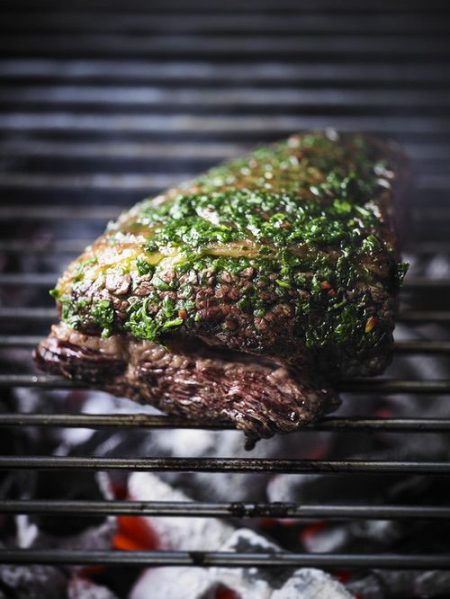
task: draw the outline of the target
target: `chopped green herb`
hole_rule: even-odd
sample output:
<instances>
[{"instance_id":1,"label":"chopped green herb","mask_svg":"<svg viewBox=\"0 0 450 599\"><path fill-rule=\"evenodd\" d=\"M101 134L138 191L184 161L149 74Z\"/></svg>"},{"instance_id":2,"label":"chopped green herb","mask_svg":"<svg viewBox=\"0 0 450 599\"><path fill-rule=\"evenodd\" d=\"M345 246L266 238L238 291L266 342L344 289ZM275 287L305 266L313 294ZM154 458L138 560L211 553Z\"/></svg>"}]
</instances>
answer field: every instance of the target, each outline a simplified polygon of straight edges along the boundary
<instances>
[{"instance_id":1,"label":"chopped green herb","mask_svg":"<svg viewBox=\"0 0 450 599\"><path fill-rule=\"evenodd\" d=\"M162 329L164 330L176 327L182 325L184 321L183 320L182 318L178 318L164 322L163 326L162 324Z\"/></svg>"},{"instance_id":2,"label":"chopped green herb","mask_svg":"<svg viewBox=\"0 0 450 599\"><path fill-rule=\"evenodd\" d=\"M153 273L155 269L155 267L151 264L144 258L142 257L138 257L136 261L136 268L139 275L142 276Z\"/></svg>"},{"instance_id":3,"label":"chopped green herb","mask_svg":"<svg viewBox=\"0 0 450 599\"><path fill-rule=\"evenodd\" d=\"M141 303L137 303L131 307L128 321L125 326L125 327L135 338L153 341L158 338L159 330L159 326L152 316L148 314L149 297Z\"/></svg>"},{"instance_id":4,"label":"chopped green herb","mask_svg":"<svg viewBox=\"0 0 450 599\"><path fill-rule=\"evenodd\" d=\"M113 326L114 320L114 310L109 300L100 300L91 308L91 313L96 323L102 330L102 337L109 337L112 333Z\"/></svg>"}]
</instances>

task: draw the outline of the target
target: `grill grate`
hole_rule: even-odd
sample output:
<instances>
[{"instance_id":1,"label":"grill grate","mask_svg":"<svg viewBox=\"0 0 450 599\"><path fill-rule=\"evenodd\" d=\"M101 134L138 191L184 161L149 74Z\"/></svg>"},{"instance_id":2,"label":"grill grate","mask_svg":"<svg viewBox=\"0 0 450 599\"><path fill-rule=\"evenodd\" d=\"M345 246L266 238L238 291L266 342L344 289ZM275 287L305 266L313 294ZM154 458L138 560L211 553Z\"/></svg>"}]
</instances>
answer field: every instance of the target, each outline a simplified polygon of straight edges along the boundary
<instances>
[{"instance_id":1,"label":"grill grate","mask_svg":"<svg viewBox=\"0 0 450 599\"><path fill-rule=\"evenodd\" d=\"M215 162L238 154L259 140L274 140L299 129L332 126L348 131L362 130L394 136L406 145L417 166L418 194L411 206L410 247L417 256L448 255L450 130L448 58L450 54L450 25L448 3L441 1L384 1L375 3L283 0L259 2L151 2L97 2L78 0L67 8L52 0L40 2L39 13L31 0L5 0L0 25L0 187L4 200L0 210L0 252L6 267L0 275L0 358L12 351L30 351L56 316L44 292L57 278L51 266L36 273L27 261L30 254L49 261L56 255L68 258L83 248L86 239L91 239L125 206L189 176ZM167 502L45 500L0 500L0 513L199 517L365 519L449 519L449 506L262 503L235 503ZM135 566L312 566L324 568L450 569L450 554L259 554L169 551L0 550L1 564L117 564ZM20 455L0 457L0 470L86 470L314 473L331 475L395 474L450 475L450 461L295 460L211 458L115 458ZM395 354L448 358L450 353L448 304L450 280L447 274L437 278L411 276L405 284L400 322L409 327L440 325L448 337L398 341ZM1 413L0 427L61 427L117 430L152 429L231 428L147 414L81 414ZM446 417L329 417L304 429L310 436L320 431L339 433L449 433L450 414ZM450 380L419 380L390 378L344 382L341 390L373 399L383 394L450 395ZM56 377L4 368L0 375L0 389L29 387L37 391L83 387ZM37 237L29 240L29 231L38 231Z\"/></svg>"}]
</instances>

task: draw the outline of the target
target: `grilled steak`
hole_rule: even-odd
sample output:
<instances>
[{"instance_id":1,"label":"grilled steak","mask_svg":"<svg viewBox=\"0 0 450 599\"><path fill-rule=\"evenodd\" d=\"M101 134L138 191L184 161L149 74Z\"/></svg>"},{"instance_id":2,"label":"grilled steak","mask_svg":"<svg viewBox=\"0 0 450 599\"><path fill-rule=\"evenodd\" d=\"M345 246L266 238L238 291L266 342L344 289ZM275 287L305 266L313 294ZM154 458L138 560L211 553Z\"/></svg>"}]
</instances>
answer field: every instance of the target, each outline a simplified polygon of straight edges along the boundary
<instances>
[{"instance_id":1,"label":"grilled steak","mask_svg":"<svg viewBox=\"0 0 450 599\"><path fill-rule=\"evenodd\" d=\"M338 405L334 385L345 376L380 374L390 360L398 289L405 269L398 257L393 222L393 197L400 194L405 183L406 160L395 146L364 136L331 132L295 135L288 140L217 168L156 198L143 201L109 225L106 232L67 268L54 291L62 321L38 347L35 354L38 367L156 406L169 413L209 420L229 420L246 432L250 444L257 438L270 436L276 431L291 431Z\"/></svg>"}]
</instances>

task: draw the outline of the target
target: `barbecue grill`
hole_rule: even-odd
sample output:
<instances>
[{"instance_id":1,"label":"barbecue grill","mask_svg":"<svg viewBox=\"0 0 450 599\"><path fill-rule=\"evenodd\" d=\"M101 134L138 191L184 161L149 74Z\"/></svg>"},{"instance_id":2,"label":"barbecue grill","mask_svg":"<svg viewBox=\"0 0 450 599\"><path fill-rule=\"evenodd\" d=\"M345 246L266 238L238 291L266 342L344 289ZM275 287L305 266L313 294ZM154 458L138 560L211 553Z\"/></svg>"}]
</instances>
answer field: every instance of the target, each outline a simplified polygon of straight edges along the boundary
<instances>
[{"instance_id":1,"label":"barbecue grill","mask_svg":"<svg viewBox=\"0 0 450 599\"><path fill-rule=\"evenodd\" d=\"M360 130L389 135L404 144L415 165L418 192L410 204L406 248L422 265L436 256L448 258L450 129L449 110L450 11L446 2L414 0L374 3L282 0L259 2L139 2L73 2L64 7L56 1L6 0L2 5L0 48L0 185L3 201L0 212L2 270L0 274L0 388L32 388L38 395L42 390L76 388L75 383L30 371L25 358L56 317L46 290L53 286L61 263L78 253L122 208L262 141L272 141L294 131L332 126L344 130ZM341 503L236 503L231 496L227 502L146 502L126 500L0 499L0 513L211 517L319 519L449 519L450 506ZM252 458L251 452L246 458L144 457L107 457L38 455L0 455L0 470L96 471L105 470L172 472L306 473L356 477L367 474L401 475L450 476L450 461L277 459ZM415 554L353 553L244 553L169 551L111 551L64 549L0 549L0 564L118 564L134 566L313 566L328 569L450 569L450 553L430 554L420 550L420 539ZM412 273L405 281L399 322L412 331L425 326L437 336L396 342L396 356L450 357L450 277L445 270L432 277ZM83 428L115 430L209 428L201 423L152 414L50 414L36 413L0 413L0 427ZM384 432L407 435L450 433L450 416L376 417L364 414L364 398L359 400L361 416L331 416L299 433L299 438L325 431L341 435ZM450 379L401 379L388 375L376 380L349 380L341 385L351 403L352 396L421 395L425 404L431 395L450 395Z\"/></svg>"}]
</instances>

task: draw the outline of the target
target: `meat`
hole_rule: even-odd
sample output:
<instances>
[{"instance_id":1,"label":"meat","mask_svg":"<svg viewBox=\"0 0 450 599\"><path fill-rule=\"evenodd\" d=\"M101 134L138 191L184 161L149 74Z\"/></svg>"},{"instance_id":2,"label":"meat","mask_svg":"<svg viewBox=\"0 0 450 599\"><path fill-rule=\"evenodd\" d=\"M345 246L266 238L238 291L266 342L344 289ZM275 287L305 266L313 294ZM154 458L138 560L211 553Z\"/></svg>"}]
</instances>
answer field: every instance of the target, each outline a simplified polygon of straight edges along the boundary
<instances>
[{"instance_id":1,"label":"meat","mask_svg":"<svg viewBox=\"0 0 450 599\"><path fill-rule=\"evenodd\" d=\"M84 381L117 394L126 396L141 402L147 402L168 413L211 422L232 421L247 432L247 447L251 447L258 438L271 436L274 431L289 432L310 421L325 409L330 409L337 404L333 393L326 387L321 388L318 379L310 380L310 373L297 372L267 359L256 360L238 352L218 350L197 342L172 344L168 347L146 340L125 340L120 336L113 336L108 339L96 337L96 348L92 344L92 338L76 332L63 323L53 327L52 334L40 345L37 355L38 362L48 371Z\"/></svg>"},{"instance_id":2,"label":"meat","mask_svg":"<svg viewBox=\"0 0 450 599\"><path fill-rule=\"evenodd\" d=\"M395 145L362 136L328 132L296 135L272 147L258 149L251 155L219 167L159 197L142 202L124 214L66 270L53 292L58 304L62 321L34 353L39 367L156 406L166 412L211 421L231 421L246 433L250 443L259 438L294 430L335 407L338 402L334 388L341 378L379 374L390 361L398 290L406 267L399 260L393 223L393 198L401 194L406 182L407 161Z\"/></svg>"}]
</instances>

